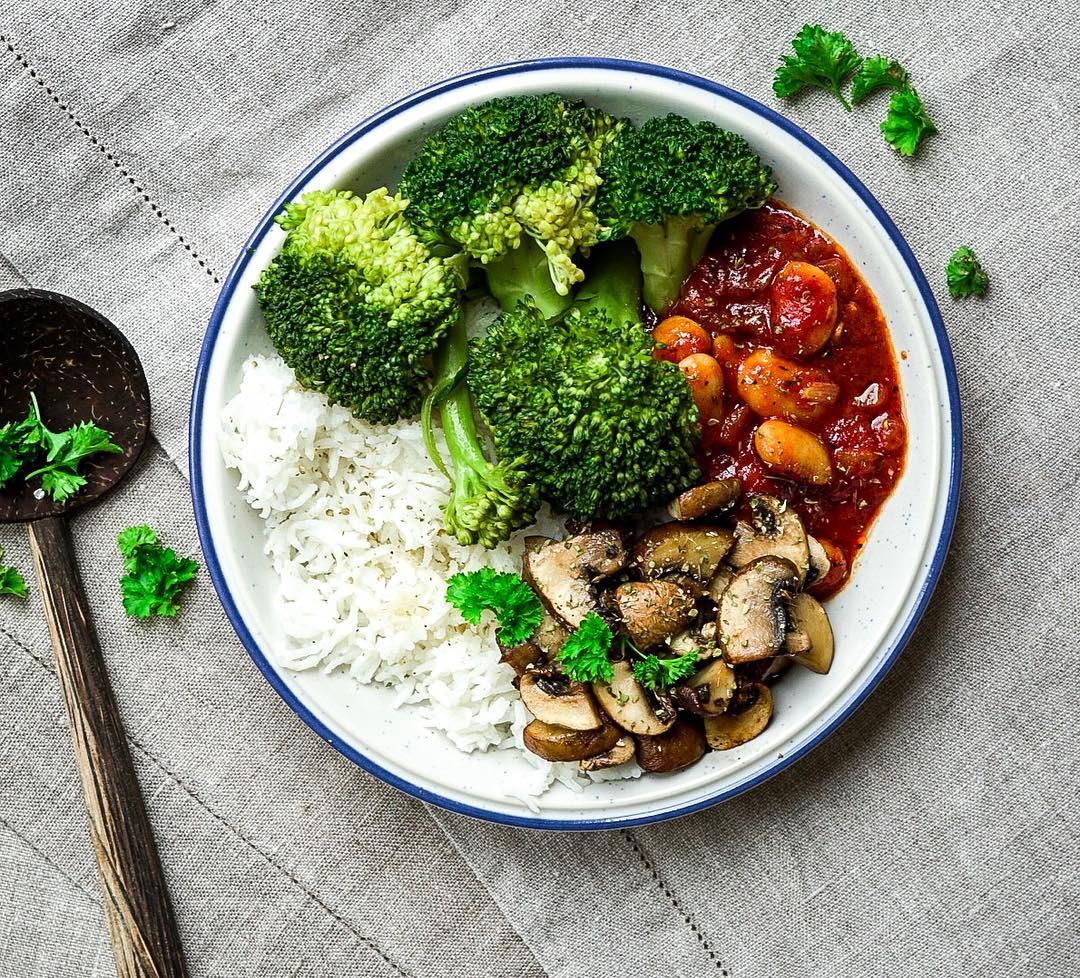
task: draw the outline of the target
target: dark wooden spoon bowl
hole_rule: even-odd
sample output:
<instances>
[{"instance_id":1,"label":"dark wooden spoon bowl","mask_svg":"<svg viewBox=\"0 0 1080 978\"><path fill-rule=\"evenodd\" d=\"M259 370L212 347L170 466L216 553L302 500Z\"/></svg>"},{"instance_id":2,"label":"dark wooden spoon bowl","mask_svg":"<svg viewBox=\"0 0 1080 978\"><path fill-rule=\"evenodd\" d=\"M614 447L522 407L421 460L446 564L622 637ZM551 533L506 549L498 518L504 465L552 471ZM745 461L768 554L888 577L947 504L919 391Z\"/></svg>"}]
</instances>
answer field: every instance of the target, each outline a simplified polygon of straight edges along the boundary
<instances>
[{"instance_id":1,"label":"dark wooden spoon bowl","mask_svg":"<svg viewBox=\"0 0 1080 978\"><path fill-rule=\"evenodd\" d=\"M44 423L55 432L88 420L109 431L123 453L91 457L80 467L88 483L65 503L57 505L17 477L0 494L0 523L25 522L66 704L101 878L117 970L121 978L185 978L187 971L174 917L152 832L70 542L66 515L99 500L130 472L143 451L149 431L150 401L146 378L134 349L120 331L97 312L68 297L36 290L0 292L0 423L26 417L31 391L36 395Z\"/></svg>"},{"instance_id":2,"label":"dark wooden spoon bowl","mask_svg":"<svg viewBox=\"0 0 1080 978\"><path fill-rule=\"evenodd\" d=\"M80 469L89 482L64 505L35 497L33 486L15 481L0 493L0 523L23 522L69 513L96 501L121 481L140 458L150 429L150 397L146 379L134 348L118 329L100 314L71 298L38 290L16 290L0 293L0 322L3 347L0 351L0 422L25 418L32 393L36 393L44 423L54 430L63 430L80 421L92 421L110 432L124 453L92 457Z\"/></svg>"}]
</instances>

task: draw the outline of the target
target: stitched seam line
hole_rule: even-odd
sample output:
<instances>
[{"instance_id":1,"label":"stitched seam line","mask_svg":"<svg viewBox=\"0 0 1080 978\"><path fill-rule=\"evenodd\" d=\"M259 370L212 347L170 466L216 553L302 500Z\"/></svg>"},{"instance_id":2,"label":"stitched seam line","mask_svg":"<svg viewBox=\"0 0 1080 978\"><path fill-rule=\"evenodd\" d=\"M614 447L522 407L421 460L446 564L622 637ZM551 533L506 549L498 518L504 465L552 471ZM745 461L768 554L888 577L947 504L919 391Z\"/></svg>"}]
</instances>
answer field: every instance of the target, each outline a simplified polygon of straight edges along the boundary
<instances>
[{"instance_id":1,"label":"stitched seam line","mask_svg":"<svg viewBox=\"0 0 1080 978\"><path fill-rule=\"evenodd\" d=\"M0 814L0 825L5 828L16 838L75 889L87 898L93 906L101 907L100 901L74 877L70 875L57 863Z\"/></svg>"},{"instance_id":2,"label":"stitched seam line","mask_svg":"<svg viewBox=\"0 0 1080 978\"><path fill-rule=\"evenodd\" d=\"M387 953L374 941L363 934L351 923L328 905L293 874L212 809L185 783L154 754L130 735L126 735L127 742L134 747L211 817L279 873L288 879L309 899L329 916L347 930L402 978L415 978L412 974L406 971L389 957ZM0 633L16 646L28 654L30 658L55 679L56 675L52 667L29 647L1 625Z\"/></svg>"},{"instance_id":3,"label":"stitched seam line","mask_svg":"<svg viewBox=\"0 0 1080 978\"><path fill-rule=\"evenodd\" d=\"M148 206L153 213L176 238L216 285L222 281L215 271L198 253L192 245L133 175L102 141L90 130L66 103L52 89L6 35L0 34L0 42L34 81L66 115L73 124L126 180Z\"/></svg>"},{"instance_id":4,"label":"stitched seam line","mask_svg":"<svg viewBox=\"0 0 1080 978\"><path fill-rule=\"evenodd\" d=\"M729 977L729 972L710 945L695 920L667 885L631 832L623 828L620 833L632 848L645 869L651 876L657 887L664 895L675 910L682 918L702 948L724 978Z\"/></svg>"}]
</instances>

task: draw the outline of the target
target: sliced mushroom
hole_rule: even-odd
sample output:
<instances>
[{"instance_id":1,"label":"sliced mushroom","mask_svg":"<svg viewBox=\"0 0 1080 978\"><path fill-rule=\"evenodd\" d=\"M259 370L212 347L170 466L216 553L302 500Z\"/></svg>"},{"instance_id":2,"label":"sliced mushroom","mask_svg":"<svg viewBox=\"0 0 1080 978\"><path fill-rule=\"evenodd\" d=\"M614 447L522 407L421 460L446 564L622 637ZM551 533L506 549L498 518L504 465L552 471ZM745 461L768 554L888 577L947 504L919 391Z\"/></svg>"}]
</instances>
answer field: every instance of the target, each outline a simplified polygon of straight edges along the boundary
<instances>
[{"instance_id":1,"label":"sliced mushroom","mask_svg":"<svg viewBox=\"0 0 1080 978\"><path fill-rule=\"evenodd\" d=\"M545 605L540 624L529 641L538 647L545 657L554 661L570 633Z\"/></svg>"},{"instance_id":2,"label":"sliced mushroom","mask_svg":"<svg viewBox=\"0 0 1080 978\"><path fill-rule=\"evenodd\" d=\"M688 624L695 616L696 609L693 595L676 583L668 581L641 581L621 584L614 590L614 602L628 637L640 650L646 650L666 640Z\"/></svg>"},{"instance_id":3,"label":"sliced mushroom","mask_svg":"<svg viewBox=\"0 0 1080 978\"><path fill-rule=\"evenodd\" d=\"M533 753L549 761L558 762L578 761L605 753L613 747L624 734L615 724L605 724L593 730L578 731L548 724L541 720L535 719L524 728L523 735L525 746Z\"/></svg>"},{"instance_id":4,"label":"sliced mushroom","mask_svg":"<svg viewBox=\"0 0 1080 978\"><path fill-rule=\"evenodd\" d=\"M715 657L718 653L716 642L716 623L711 621L703 624L699 630L691 629L685 629L677 633L669 639L667 644L673 654L678 655L684 655L691 652L696 652L700 660L707 660Z\"/></svg>"},{"instance_id":5,"label":"sliced mushroom","mask_svg":"<svg viewBox=\"0 0 1080 978\"><path fill-rule=\"evenodd\" d=\"M772 555L757 559L740 570L723 594L718 617L719 639L725 659L733 665L772 657L781 651L785 638L787 619L785 600L795 591L799 580L796 569L790 561Z\"/></svg>"},{"instance_id":6,"label":"sliced mushroom","mask_svg":"<svg viewBox=\"0 0 1080 978\"><path fill-rule=\"evenodd\" d=\"M809 554L809 570L804 583L807 587L824 579L828 574L832 566L825 548L814 536L808 534L807 539Z\"/></svg>"},{"instance_id":7,"label":"sliced mushroom","mask_svg":"<svg viewBox=\"0 0 1080 978\"><path fill-rule=\"evenodd\" d=\"M612 528L570 537L562 541L549 540L537 545L534 538L527 539L523 564L524 575L552 612L564 624L575 629L596 605L592 582L616 572L625 565L626 555L620 534Z\"/></svg>"},{"instance_id":8,"label":"sliced mushroom","mask_svg":"<svg viewBox=\"0 0 1080 978\"><path fill-rule=\"evenodd\" d=\"M789 560L796 568L800 585L805 580L809 568L810 558L807 536L802 521L796 512L788 504L769 495L761 494L751 497L749 504L752 515L752 526L742 522L736 526L734 546L728 558L733 567L740 568L763 556L774 556Z\"/></svg>"},{"instance_id":9,"label":"sliced mushroom","mask_svg":"<svg viewBox=\"0 0 1080 978\"><path fill-rule=\"evenodd\" d=\"M666 733L639 738L637 750L638 763L642 769L651 773L669 773L689 766L699 761L706 751L706 739L699 721L683 716Z\"/></svg>"},{"instance_id":10,"label":"sliced mushroom","mask_svg":"<svg viewBox=\"0 0 1080 978\"><path fill-rule=\"evenodd\" d=\"M709 746L715 750L728 750L746 743L762 733L771 721L773 710L773 699L770 687L759 683L754 686L756 697L753 703L746 709L738 713L706 718L704 722L705 734Z\"/></svg>"},{"instance_id":11,"label":"sliced mushroom","mask_svg":"<svg viewBox=\"0 0 1080 978\"><path fill-rule=\"evenodd\" d=\"M734 575L732 571L721 565L708 583L707 593L715 602L719 603L723 593L732 579Z\"/></svg>"},{"instance_id":12,"label":"sliced mushroom","mask_svg":"<svg viewBox=\"0 0 1080 978\"><path fill-rule=\"evenodd\" d=\"M823 675L830 670L834 653L834 639L832 629L827 614L821 604L808 594L800 593L793 596L788 603L790 619L795 628L794 632L789 634L788 651L797 662L815 672ZM805 647L796 650L791 648L791 634L804 636L806 642L798 642Z\"/></svg>"},{"instance_id":13,"label":"sliced mushroom","mask_svg":"<svg viewBox=\"0 0 1080 978\"><path fill-rule=\"evenodd\" d=\"M731 667L721 659L714 659L700 669L690 678L671 689L671 696L677 704L691 712L703 715L717 715L723 713L727 707L736 688L736 677Z\"/></svg>"},{"instance_id":14,"label":"sliced mushroom","mask_svg":"<svg viewBox=\"0 0 1080 978\"><path fill-rule=\"evenodd\" d=\"M523 675L530 666L542 661L543 657L541 649L530 640L517 646L511 647L499 646L501 651L500 662L511 666L519 677Z\"/></svg>"},{"instance_id":15,"label":"sliced mushroom","mask_svg":"<svg viewBox=\"0 0 1080 978\"><path fill-rule=\"evenodd\" d=\"M674 520L684 521L699 519L710 514L730 509L738 500L742 492L741 481L737 478L728 478L693 487L677 496L668 506L668 511Z\"/></svg>"},{"instance_id":16,"label":"sliced mushroom","mask_svg":"<svg viewBox=\"0 0 1080 978\"><path fill-rule=\"evenodd\" d=\"M635 543L630 552L631 564L645 579L656 579L672 573L688 574L704 584L709 581L732 546L734 538L730 530L722 526L667 523L648 530Z\"/></svg>"},{"instance_id":17,"label":"sliced mushroom","mask_svg":"<svg viewBox=\"0 0 1080 978\"><path fill-rule=\"evenodd\" d=\"M632 760L635 755L635 740L629 733L623 733L612 748L605 752L590 758L584 759L579 763L580 770L584 772L599 770L618 766Z\"/></svg>"},{"instance_id":18,"label":"sliced mushroom","mask_svg":"<svg viewBox=\"0 0 1080 978\"><path fill-rule=\"evenodd\" d=\"M548 676L527 671L520 679L519 690L524 706L538 719L548 724L575 730L592 730L602 725L603 721L586 686L578 682L572 682L560 676Z\"/></svg>"},{"instance_id":19,"label":"sliced mushroom","mask_svg":"<svg viewBox=\"0 0 1080 978\"><path fill-rule=\"evenodd\" d=\"M661 719L652 705L644 688L638 683L628 661L613 662L613 677L610 683L593 682L593 691L602 708L615 724L631 733L653 736L663 733L671 727L675 720L674 713Z\"/></svg>"}]
</instances>

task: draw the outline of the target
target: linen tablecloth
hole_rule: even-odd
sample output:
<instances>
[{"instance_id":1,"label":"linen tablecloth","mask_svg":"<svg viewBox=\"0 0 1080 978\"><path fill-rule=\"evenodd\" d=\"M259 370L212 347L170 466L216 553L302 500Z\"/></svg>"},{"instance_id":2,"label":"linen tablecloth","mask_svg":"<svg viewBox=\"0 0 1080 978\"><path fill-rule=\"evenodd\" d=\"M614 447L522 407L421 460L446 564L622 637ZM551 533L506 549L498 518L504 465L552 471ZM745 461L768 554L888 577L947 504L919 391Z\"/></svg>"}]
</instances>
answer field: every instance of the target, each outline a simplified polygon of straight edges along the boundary
<instances>
[{"instance_id":1,"label":"linen tablecloth","mask_svg":"<svg viewBox=\"0 0 1080 978\"><path fill-rule=\"evenodd\" d=\"M136 342L154 389L155 442L134 480L73 523L82 569L160 846L193 976L646 976L1066 976L1079 974L1076 729L1080 620L1077 609L1078 238L1080 210L1075 10L1064 2L773 3L427 0L305 3L186 0L41 4L0 1L0 288L27 285L69 293L104 311ZM910 646L875 694L826 745L755 791L707 812L658 826L587 836L531 833L487 825L427 807L367 776L323 743L288 710L258 674L225 619L205 573L177 621L133 624L120 613L114 538L119 527L148 520L181 552L198 552L186 480L185 425L198 344L224 275L255 221L306 161L369 112L431 81L485 64L560 54L620 55L693 70L775 105L769 84L778 56L805 20L848 32L862 52L894 55L905 63L940 130L914 162L896 157L877 132L885 101L849 114L822 93L780 107L852 166L899 224L935 287L956 355L967 432L963 497L955 539L936 598ZM114 973L85 817L39 598L0 603L0 978L95 977ZM994 280L988 300L956 303L944 291L943 263L962 242L979 250ZM31 575L24 534L0 527L6 557Z\"/></svg>"}]
</instances>

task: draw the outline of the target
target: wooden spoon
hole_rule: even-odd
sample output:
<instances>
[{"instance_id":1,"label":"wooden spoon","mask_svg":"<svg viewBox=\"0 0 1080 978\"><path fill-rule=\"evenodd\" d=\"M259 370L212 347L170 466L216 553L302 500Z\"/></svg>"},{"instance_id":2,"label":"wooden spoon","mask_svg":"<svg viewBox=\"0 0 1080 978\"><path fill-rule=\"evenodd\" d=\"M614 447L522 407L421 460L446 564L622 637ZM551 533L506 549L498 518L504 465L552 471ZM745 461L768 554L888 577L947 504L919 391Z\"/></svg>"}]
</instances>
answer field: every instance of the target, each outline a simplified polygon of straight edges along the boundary
<instances>
[{"instance_id":1,"label":"wooden spoon","mask_svg":"<svg viewBox=\"0 0 1080 978\"><path fill-rule=\"evenodd\" d=\"M187 971L171 905L147 814L71 547L66 516L97 501L121 481L140 457L149 432L150 402L146 379L135 351L123 335L98 313L68 297L36 290L0 292L0 422L25 418L31 392L36 394L45 425L59 431L81 421L92 421L108 431L124 453L92 457L80 467L88 484L62 505L35 496L34 487L15 479L0 494L0 523L26 523L66 704L98 862L118 975L122 978L185 978Z\"/></svg>"}]
</instances>

